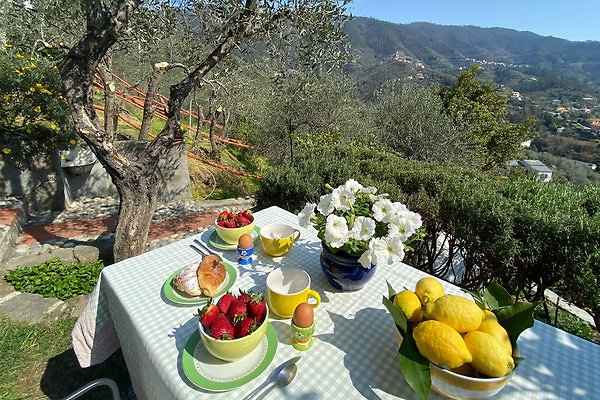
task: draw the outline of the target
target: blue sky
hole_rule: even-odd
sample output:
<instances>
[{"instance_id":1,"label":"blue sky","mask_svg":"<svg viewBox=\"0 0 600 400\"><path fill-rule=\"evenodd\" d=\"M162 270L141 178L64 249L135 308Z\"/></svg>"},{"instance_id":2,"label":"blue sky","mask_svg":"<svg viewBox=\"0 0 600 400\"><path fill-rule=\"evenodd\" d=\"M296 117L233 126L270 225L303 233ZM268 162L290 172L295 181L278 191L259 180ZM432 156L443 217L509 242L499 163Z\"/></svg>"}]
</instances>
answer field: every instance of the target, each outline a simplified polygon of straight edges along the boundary
<instances>
[{"instance_id":1,"label":"blue sky","mask_svg":"<svg viewBox=\"0 0 600 400\"><path fill-rule=\"evenodd\" d=\"M445 25L472 25L484 27L500 27L532 32L544 36L551 36L578 41L593 40L600 41L600 0L557 1L553 0L431 0L426 2L401 0L354 0L349 8L354 16L367 16L386 21L398 23L427 22Z\"/></svg>"}]
</instances>

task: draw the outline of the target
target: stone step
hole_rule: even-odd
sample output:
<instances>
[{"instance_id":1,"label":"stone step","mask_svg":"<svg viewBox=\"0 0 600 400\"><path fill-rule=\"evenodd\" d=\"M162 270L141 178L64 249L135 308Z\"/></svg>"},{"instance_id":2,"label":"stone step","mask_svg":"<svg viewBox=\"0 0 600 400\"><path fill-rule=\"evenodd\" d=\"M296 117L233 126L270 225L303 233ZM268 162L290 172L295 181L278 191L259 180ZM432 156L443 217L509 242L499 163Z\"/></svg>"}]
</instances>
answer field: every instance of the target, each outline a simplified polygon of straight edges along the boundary
<instances>
[{"instance_id":1,"label":"stone step","mask_svg":"<svg viewBox=\"0 0 600 400\"><path fill-rule=\"evenodd\" d=\"M52 298L45 298L37 294L22 293L16 291L0 299L0 315L8 315L12 320L32 323L51 322L65 317L65 314L70 314L69 304L60 300Z\"/></svg>"}]
</instances>

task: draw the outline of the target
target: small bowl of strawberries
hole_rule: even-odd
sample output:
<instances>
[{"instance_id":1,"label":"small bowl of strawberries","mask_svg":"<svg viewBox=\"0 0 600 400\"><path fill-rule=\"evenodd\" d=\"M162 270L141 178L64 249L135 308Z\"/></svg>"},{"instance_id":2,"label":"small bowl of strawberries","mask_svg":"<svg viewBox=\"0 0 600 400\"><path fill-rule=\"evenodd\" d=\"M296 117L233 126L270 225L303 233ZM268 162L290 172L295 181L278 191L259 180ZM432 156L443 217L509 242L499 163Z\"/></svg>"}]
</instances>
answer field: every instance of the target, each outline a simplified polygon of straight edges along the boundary
<instances>
[{"instance_id":1,"label":"small bowl of strawberries","mask_svg":"<svg viewBox=\"0 0 600 400\"><path fill-rule=\"evenodd\" d=\"M257 293L240 291L237 297L228 291L215 302L211 300L205 307L200 310L199 319L199 329L201 339L206 349L214 356L225 361L236 361L251 353L262 341L265 335L268 323L268 311L263 294Z\"/></svg>"},{"instance_id":2,"label":"small bowl of strawberries","mask_svg":"<svg viewBox=\"0 0 600 400\"><path fill-rule=\"evenodd\" d=\"M246 234L251 234L254 229L254 217L252 211L248 209L236 213L225 210L220 213L215 222L217 235L227 244L237 244L241 235Z\"/></svg>"}]
</instances>

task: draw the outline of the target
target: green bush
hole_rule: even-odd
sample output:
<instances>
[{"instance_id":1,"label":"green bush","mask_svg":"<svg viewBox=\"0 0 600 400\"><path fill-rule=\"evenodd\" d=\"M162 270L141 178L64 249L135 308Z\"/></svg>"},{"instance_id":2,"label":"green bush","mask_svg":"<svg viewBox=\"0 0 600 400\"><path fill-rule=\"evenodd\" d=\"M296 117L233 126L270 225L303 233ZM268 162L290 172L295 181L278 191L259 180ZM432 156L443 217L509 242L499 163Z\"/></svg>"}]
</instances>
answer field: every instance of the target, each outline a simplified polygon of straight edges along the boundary
<instances>
[{"instance_id":1,"label":"green bush","mask_svg":"<svg viewBox=\"0 0 600 400\"><path fill-rule=\"evenodd\" d=\"M50 297L65 300L80 295L90 293L96 284L101 271L105 267L102 260L83 265L78 263L65 264L59 259L52 260L35 266L15 269L8 272L5 277L6 281L12 284L16 290L27 293L40 294L44 297Z\"/></svg>"},{"instance_id":2,"label":"green bush","mask_svg":"<svg viewBox=\"0 0 600 400\"><path fill-rule=\"evenodd\" d=\"M325 182L337 187L351 177L366 185L372 185L389 194L392 199L404 202L413 210L422 214L427 238L414 246L415 250L405 262L442 278L454 272L460 285L471 290L479 290L496 279L513 294L531 300L543 299L545 290L549 288L599 318L600 310L600 188L584 187L554 183L543 183L521 178L505 178L468 168L405 160L396 153L377 147L354 144L349 146L306 147L292 165L275 167L265 173L265 178L257 197L260 206L277 205L296 213L308 201L316 202L323 193ZM440 247L437 239L441 234L449 245L449 257L445 261L440 255ZM454 257L462 257L462 271L452 270Z\"/></svg>"}]
</instances>

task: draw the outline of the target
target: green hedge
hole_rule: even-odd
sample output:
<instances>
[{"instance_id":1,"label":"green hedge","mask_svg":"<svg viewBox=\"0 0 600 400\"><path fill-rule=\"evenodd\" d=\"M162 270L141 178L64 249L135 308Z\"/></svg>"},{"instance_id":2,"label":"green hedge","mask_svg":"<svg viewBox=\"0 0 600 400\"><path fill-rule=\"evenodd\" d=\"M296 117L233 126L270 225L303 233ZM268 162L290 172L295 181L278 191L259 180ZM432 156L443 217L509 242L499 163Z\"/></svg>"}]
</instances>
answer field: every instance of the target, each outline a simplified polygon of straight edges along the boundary
<instances>
[{"instance_id":1,"label":"green hedge","mask_svg":"<svg viewBox=\"0 0 600 400\"><path fill-rule=\"evenodd\" d=\"M419 244L407 262L416 267L441 277L451 272L452 264L439 255L439 246L435 238L445 232L451 255L461 255L464 261L464 272L460 285L470 289L482 289L494 278L513 293L531 300L541 299L545 289L550 288L600 318L600 188L592 186L582 188L564 184L542 183L522 178L509 179L462 167L409 161L381 147L351 146L307 149L297 157L293 165L275 167L267 172L257 198L260 206L277 205L294 212L300 210L307 201L316 201L324 192L324 184L328 183L335 187L352 177L365 185L373 185L422 215L428 239Z\"/></svg>"}]
</instances>

